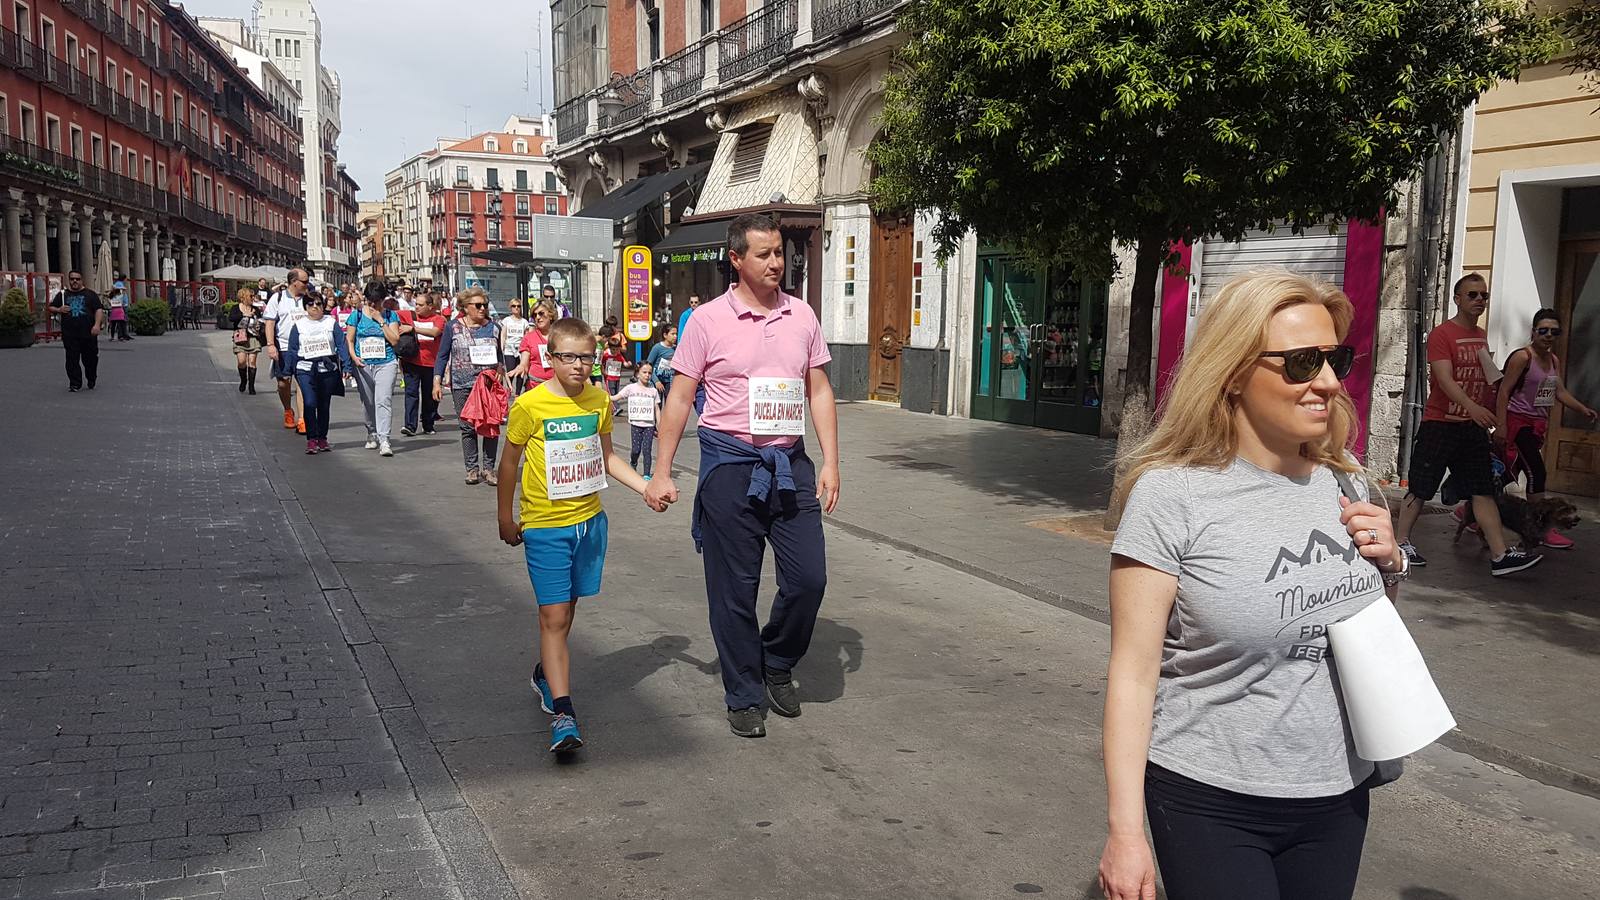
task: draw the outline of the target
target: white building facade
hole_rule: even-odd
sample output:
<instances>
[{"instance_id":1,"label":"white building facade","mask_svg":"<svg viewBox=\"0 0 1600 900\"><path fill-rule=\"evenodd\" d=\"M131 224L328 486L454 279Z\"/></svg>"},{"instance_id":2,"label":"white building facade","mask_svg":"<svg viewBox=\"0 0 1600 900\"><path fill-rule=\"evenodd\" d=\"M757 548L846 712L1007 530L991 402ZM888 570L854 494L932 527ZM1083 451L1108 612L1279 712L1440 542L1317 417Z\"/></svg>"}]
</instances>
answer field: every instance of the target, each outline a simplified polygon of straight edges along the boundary
<instances>
[{"instance_id":1,"label":"white building facade","mask_svg":"<svg viewBox=\"0 0 1600 900\"><path fill-rule=\"evenodd\" d=\"M300 94L306 211L305 226L309 264L317 276L331 282L356 276L356 258L341 248L343 235L337 214L341 202L337 155L341 126L340 111L342 90L337 73L323 64L321 25L311 0L260 0L256 10L256 25L254 31L258 52L269 57Z\"/></svg>"}]
</instances>

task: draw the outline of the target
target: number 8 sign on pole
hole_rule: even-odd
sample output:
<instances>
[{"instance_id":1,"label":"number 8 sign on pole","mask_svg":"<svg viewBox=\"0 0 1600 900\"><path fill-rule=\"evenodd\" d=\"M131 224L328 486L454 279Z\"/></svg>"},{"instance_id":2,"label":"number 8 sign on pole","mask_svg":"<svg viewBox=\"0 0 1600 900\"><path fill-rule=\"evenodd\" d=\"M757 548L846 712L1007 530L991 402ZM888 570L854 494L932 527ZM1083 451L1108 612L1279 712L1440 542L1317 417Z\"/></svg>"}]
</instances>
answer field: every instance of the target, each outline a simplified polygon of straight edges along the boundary
<instances>
[{"instance_id":1,"label":"number 8 sign on pole","mask_svg":"<svg viewBox=\"0 0 1600 900\"><path fill-rule=\"evenodd\" d=\"M629 246L623 252L625 290L626 294L626 338L635 341L646 341L651 337L652 327L653 274L651 253L648 248L641 246Z\"/></svg>"}]
</instances>

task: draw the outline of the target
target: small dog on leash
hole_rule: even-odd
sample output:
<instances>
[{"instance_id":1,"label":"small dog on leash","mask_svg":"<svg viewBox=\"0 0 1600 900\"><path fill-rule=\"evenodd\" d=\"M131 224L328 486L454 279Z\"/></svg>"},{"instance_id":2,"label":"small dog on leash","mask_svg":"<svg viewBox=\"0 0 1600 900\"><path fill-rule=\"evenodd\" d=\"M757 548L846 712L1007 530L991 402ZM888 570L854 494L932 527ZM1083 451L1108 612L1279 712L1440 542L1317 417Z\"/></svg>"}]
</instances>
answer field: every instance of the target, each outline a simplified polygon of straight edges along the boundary
<instances>
[{"instance_id":1,"label":"small dog on leash","mask_svg":"<svg viewBox=\"0 0 1600 900\"><path fill-rule=\"evenodd\" d=\"M1504 531L1519 534L1521 546L1529 551L1539 546L1552 527L1567 531L1575 527L1582 521L1577 509L1571 502L1559 498L1547 497L1532 501L1513 495L1501 493L1496 499ZM1466 515L1459 517L1455 538L1458 543L1464 531L1476 521L1470 503L1465 507ZM1478 530L1479 541L1487 548L1487 541Z\"/></svg>"}]
</instances>

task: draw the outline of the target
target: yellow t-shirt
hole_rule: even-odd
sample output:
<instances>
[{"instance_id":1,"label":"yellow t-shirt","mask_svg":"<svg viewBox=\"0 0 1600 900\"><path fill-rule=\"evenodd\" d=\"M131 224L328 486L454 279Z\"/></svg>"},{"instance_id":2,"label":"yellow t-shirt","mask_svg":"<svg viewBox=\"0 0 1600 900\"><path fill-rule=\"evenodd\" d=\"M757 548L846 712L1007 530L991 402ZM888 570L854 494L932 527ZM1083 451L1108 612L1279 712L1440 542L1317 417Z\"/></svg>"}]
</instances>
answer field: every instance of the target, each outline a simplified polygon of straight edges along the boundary
<instances>
[{"instance_id":1,"label":"yellow t-shirt","mask_svg":"<svg viewBox=\"0 0 1600 900\"><path fill-rule=\"evenodd\" d=\"M605 459L599 436L612 433L611 397L595 385L587 385L577 398L558 395L543 383L517 398L510 409L506 435L508 442L526 446L522 467L520 521L521 529L569 526L585 521L602 511L599 491L606 486Z\"/></svg>"}]
</instances>

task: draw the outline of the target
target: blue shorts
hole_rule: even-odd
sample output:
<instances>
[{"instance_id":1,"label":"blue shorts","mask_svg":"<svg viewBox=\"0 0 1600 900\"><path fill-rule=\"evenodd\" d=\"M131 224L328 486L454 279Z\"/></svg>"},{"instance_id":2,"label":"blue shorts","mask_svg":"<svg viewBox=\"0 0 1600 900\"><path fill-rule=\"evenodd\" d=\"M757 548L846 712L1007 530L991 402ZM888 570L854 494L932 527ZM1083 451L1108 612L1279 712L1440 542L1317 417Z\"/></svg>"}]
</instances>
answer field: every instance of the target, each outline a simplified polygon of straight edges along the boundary
<instances>
[{"instance_id":1,"label":"blue shorts","mask_svg":"<svg viewBox=\"0 0 1600 900\"><path fill-rule=\"evenodd\" d=\"M586 596L595 596L600 592L608 537L607 515L602 511L589 519L576 525L525 529L522 533L529 576L539 606L569 603Z\"/></svg>"},{"instance_id":2,"label":"blue shorts","mask_svg":"<svg viewBox=\"0 0 1600 900\"><path fill-rule=\"evenodd\" d=\"M296 373L289 367L288 353L280 351L279 358L271 363L271 376L275 379L287 379L292 380L296 377Z\"/></svg>"}]
</instances>

